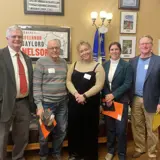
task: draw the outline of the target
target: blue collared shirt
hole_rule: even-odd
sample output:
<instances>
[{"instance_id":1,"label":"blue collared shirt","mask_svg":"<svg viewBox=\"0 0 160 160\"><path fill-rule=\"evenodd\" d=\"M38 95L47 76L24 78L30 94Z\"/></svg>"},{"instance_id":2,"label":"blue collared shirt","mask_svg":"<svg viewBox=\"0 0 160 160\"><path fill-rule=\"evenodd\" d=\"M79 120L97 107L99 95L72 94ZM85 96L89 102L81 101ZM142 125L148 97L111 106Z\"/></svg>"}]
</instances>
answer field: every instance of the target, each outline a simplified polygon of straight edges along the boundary
<instances>
[{"instance_id":1,"label":"blue collared shirt","mask_svg":"<svg viewBox=\"0 0 160 160\"><path fill-rule=\"evenodd\" d=\"M142 96L143 96L143 88L147 72L149 66L150 58L145 58L143 59L139 58L137 68L136 76L135 91L135 95Z\"/></svg>"}]
</instances>

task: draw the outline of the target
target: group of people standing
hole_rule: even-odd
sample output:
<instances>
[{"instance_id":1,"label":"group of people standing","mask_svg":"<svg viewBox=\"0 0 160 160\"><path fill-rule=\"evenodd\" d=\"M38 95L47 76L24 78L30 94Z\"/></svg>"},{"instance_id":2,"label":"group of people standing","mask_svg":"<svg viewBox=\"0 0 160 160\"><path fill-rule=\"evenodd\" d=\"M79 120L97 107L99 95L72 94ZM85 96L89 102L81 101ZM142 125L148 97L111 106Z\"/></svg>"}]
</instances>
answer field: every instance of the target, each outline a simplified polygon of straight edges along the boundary
<instances>
[{"instance_id":1,"label":"group of people standing","mask_svg":"<svg viewBox=\"0 0 160 160\"><path fill-rule=\"evenodd\" d=\"M103 88L102 93L107 103L107 106L111 106L114 101L119 102L123 104L123 112L121 121L116 120L108 116L105 116L105 120L107 128L107 144L108 152L104 160L112 160L115 154L115 147L116 137L118 143L117 147L119 160L126 160L127 138L127 133L128 111L128 104L131 108L131 121L133 136L135 147L135 151L132 156L132 158L137 158L146 152L146 134L147 136L147 140L148 158L156 158L157 147L158 141L158 131L152 131L152 124L155 113L160 111L160 57L156 55L152 52L153 39L150 35L146 35L141 37L139 41L139 55L127 62L120 58L121 51L121 47L118 42L114 42L110 44L109 48L110 56L111 56L110 60L104 63L104 69L106 74L105 83Z\"/></svg>"},{"instance_id":2,"label":"group of people standing","mask_svg":"<svg viewBox=\"0 0 160 160\"><path fill-rule=\"evenodd\" d=\"M153 40L151 36L144 36L140 38L139 45L140 55L127 62L120 58L121 50L121 45L117 42L111 43L109 47L110 59L102 65L94 61L92 55L92 48L88 42L82 41L78 44L77 49L79 60L73 63L68 70L66 61L60 57L60 49L61 45L60 40L56 39L50 40L47 45L48 55L39 59L36 64L33 72L32 67L32 63L30 58L20 50L23 42L23 34L21 28L15 25L8 28L6 34L8 46L0 50L0 126L1 130L0 135L0 160L5 160L9 129L12 125L12 137L14 144L12 155L12 160L24 160L24 150L28 142L30 115L30 111L36 106L36 112L40 119L46 109L50 109L55 116L57 124L51 133L53 135L52 144L53 145L52 156L53 160L62 160L61 155L62 144L67 132L68 140L69 160L98 160L98 138L99 120L101 97L104 97L107 107L112 106L114 101L122 103L124 107L121 122L105 115L105 120L107 131L107 148L108 152L104 159L107 160L112 160L116 152L115 147L116 137L118 142L118 156L120 160L126 160L127 138L128 107L130 103L132 113L131 114L132 128L135 145L135 152L132 158L137 158L146 152L145 145L145 125L147 132L148 156L151 158L156 157L156 147L158 143L158 139L157 132L152 132L152 123L155 112L160 110L160 57L152 53ZM40 160L47 160L49 154L48 143L48 139L44 137L39 126Z\"/></svg>"}]
</instances>

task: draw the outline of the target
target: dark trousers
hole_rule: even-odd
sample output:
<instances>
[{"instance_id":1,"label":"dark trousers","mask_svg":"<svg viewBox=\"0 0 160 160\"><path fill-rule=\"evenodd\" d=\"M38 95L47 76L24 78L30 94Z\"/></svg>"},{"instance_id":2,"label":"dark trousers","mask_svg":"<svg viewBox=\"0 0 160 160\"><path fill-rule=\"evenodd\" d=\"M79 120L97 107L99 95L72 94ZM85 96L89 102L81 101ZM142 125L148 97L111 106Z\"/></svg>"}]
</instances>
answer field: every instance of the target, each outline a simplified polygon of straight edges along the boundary
<instances>
[{"instance_id":1,"label":"dark trousers","mask_svg":"<svg viewBox=\"0 0 160 160\"><path fill-rule=\"evenodd\" d=\"M119 160L126 160L126 156L127 142L127 131L128 115L128 105L126 104L124 104L124 108L122 117L121 121L111 118L113 117L105 116L105 120L107 131L107 145L108 153L115 155L115 147L116 139L117 137L118 145L117 143L118 154Z\"/></svg>"},{"instance_id":2,"label":"dark trousers","mask_svg":"<svg viewBox=\"0 0 160 160\"><path fill-rule=\"evenodd\" d=\"M12 127L12 138L14 145L12 153L12 160L24 160L23 153L24 155L24 150L28 143L29 129L30 118L29 107L29 103L27 99L25 99L15 102L15 104L11 118L6 122L0 122L0 160L6 160L6 154L8 139L9 132L11 125ZM2 112L1 114L3 114Z\"/></svg>"},{"instance_id":3,"label":"dark trousers","mask_svg":"<svg viewBox=\"0 0 160 160\"><path fill-rule=\"evenodd\" d=\"M69 155L72 156L76 157L78 159L82 158L85 160L98 160L98 132L99 114L99 106L95 104L91 105L88 105L87 103L83 105L79 104L73 105L76 103L72 104L72 101L70 101L69 109L68 122L68 141Z\"/></svg>"}]
</instances>

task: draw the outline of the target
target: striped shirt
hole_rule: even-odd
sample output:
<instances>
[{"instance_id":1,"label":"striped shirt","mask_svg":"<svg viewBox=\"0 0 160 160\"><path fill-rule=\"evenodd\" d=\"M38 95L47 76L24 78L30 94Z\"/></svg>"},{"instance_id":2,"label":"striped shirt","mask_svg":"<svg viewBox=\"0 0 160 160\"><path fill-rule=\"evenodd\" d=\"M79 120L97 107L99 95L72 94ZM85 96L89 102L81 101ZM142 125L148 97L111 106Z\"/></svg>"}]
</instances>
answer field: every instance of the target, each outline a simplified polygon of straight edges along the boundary
<instances>
[{"instance_id":1,"label":"striped shirt","mask_svg":"<svg viewBox=\"0 0 160 160\"><path fill-rule=\"evenodd\" d=\"M38 108L39 108L43 107L42 103L45 102L54 103L59 102L65 98L67 94L66 83L67 65L66 61L64 59L60 58L59 57L59 61L55 62L48 56L47 56L39 59L36 63L34 71L33 80L33 93L35 102Z\"/></svg>"}]
</instances>

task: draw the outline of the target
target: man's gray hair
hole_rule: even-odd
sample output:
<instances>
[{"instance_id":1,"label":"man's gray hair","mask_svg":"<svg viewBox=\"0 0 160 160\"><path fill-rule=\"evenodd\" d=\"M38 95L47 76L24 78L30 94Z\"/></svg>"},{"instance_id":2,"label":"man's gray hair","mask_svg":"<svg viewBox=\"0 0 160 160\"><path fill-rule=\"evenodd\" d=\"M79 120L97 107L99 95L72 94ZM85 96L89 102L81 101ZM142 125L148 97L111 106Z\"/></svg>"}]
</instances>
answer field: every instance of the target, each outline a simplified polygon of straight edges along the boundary
<instances>
[{"instance_id":1,"label":"man's gray hair","mask_svg":"<svg viewBox=\"0 0 160 160\"><path fill-rule=\"evenodd\" d=\"M148 35L143 35L139 40L139 42L142 38L146 38L145 37L150 39L152 44L153 44L153 40L152 36Z\"/></svg>"},{"instance_id":2,"label":"man's gray hair","mask_svg":"<svg viewBox=\"0 0 160 160\"><path fill-rule=\"evenodd\" d=\"M47 42L52 41L56 41L56 42L59 46L60 48L61 46L61 41L60 40L55 38L55 39L50 40Z\"/></svg>"},{"instance_id":3,"label":"man's gray hair","mask_svg":"<svg viewBox=\"0 0 160 160\"><path fill-rule=\"evenodd\" d=\"M17 25L14 25L9 27L8 28L6 32L6 37L9 37L11 32L17 30L21 31L23 36L23 32L21 28Z\"/></svg>"}]
</instances>

